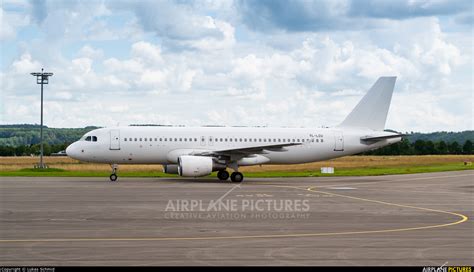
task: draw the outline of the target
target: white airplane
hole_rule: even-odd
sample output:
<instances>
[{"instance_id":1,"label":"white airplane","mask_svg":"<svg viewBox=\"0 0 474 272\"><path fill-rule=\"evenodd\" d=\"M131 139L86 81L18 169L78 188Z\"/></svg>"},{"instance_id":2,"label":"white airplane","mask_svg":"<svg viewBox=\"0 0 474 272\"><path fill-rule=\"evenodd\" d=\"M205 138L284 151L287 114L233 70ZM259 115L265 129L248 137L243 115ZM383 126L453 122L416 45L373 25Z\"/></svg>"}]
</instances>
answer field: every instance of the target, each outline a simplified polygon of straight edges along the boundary
<instances>
[{"instance_id":1,"label":"white airplane","mask_svg":"<svg viewBox=\"0 0 474 272\"><path fill-rule=\"evenodd\" d=\"M294 164L320 161L358 153L383 147L400 141L403 135L391 132L383 131L395 83L397 77L380 77L343 122L334 128L277 128L255 127L199 127L195 128L154 126L150 127L139 126L117 127L96 129L87 133L79 140L67 147L66 152L69 157L82 161L111 164L112 170L110 181L116 181L118 164L162 164L164 173L177 174L186 177L199 177L208 175L217 170L217 177L221 180L226 180L230 177L233 182L243 182L243 174L237 170L241 166L268 164ZM226 168L234 169L231 176Z\"/></svg>"}]
</instances>

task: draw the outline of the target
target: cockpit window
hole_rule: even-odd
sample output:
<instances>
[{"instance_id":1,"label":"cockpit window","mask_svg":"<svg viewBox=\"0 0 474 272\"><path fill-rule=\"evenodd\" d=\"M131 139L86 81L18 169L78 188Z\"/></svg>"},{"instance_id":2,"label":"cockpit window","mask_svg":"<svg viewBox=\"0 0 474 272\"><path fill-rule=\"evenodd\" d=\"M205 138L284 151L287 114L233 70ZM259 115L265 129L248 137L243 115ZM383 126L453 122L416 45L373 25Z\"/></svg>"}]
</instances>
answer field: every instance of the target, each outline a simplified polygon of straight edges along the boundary
<instances>
[{"instance_id":1,"label":"cockpit window","mask_svg":"<svg viewBox=\"0 0 474 272\"><path fill-rule=\"evenodd\" d=\"M85 141L91 141L91 136L87 136L85 139Z\"/></svg>"},{"instance_id":2,"label":"cockpit window","mask_svg":"<svg viewBox=\"0 0 474 272\"><path fill-rule=\"evenodd\" d=\"M97 142L97 137L96 136L92 136L92 140L93 142Z\"/></svg>"}]
</instances>

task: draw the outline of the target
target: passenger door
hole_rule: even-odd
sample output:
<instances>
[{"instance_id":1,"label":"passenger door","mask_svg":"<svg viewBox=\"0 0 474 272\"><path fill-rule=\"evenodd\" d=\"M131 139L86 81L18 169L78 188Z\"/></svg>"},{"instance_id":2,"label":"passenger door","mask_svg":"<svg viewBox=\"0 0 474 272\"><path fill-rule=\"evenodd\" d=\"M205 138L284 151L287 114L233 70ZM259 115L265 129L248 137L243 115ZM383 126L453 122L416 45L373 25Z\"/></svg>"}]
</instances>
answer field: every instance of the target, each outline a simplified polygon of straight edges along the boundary
<instances>
[{"instance_id":1,"label":"passenger door","mask_svg":"<svg viewBox=\"0 0 474 272\"><path fill-rule=\"evenodd\" d=\"M344 141L343 132L341 131L335 131L334 134L335 146L334 151L344 151Z\"/></svg>"},{"instance_id":2,"label":"passenger door","mask_svg":"<svg viewBox=\"0 0 474 272\"><path fill-rule=\"evenodd\" d=\"M110 130L110 150L120 150L120 130L116 129L112 129L114 130Z\"/></svg>"}]
</instances>

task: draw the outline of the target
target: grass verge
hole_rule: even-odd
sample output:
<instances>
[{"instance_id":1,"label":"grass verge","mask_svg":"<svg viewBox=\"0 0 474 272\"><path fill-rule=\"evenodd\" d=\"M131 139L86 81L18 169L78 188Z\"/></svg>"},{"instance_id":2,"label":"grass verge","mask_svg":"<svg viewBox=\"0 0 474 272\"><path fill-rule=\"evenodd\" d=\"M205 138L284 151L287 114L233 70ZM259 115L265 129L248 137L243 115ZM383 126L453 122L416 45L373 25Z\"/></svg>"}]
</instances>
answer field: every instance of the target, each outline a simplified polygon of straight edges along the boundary
<instances>
[{"instance_id":1,"label":"grass verge","mask_svg":"<svg viewBox=\"0 0 474 272\"><path fill-rule=\"evenodd\" d=\"M319 168L312 171L308 170L300 171L277 171L249 172L243 174L247 177L306 177L329 176L369 176L384 175L405 174L424 173L448 171L469 170L474 170L474 165L466 165L459 163L449 163L451 164L428 165L404 166L371 167L341 168L336 168L334 174L321 174ZM111 175L109 171L73 171L56 168L39 169L29 168L25 168L15 171L0 171L0 176L43 176L48 177L52 176L63 177L102 177ZM166 174L160 171L124 171L117 173L122 177L175 177L176 175ZM214 172L211 176L216 176Z\"/></svg>"}]
</instances>

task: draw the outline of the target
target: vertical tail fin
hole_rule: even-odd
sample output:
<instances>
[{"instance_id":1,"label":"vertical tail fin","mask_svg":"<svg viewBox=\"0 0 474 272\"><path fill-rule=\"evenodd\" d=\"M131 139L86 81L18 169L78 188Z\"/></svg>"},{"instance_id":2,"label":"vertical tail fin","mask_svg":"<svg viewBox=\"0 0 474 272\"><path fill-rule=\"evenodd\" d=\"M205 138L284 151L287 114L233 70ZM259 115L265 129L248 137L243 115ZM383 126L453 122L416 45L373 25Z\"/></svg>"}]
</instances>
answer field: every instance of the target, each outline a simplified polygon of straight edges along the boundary
<instances>
[{"instance_id":1,"label":"vertical tail fin","mask_svg":"<svg viewBox=\"0 0 474 272\"><path fill-rule=\"evenodd\" d=\"M367 128L375 130L382 130L384 129L387 116L396 79L396 77L380 77L352 111L339 126L341 127L356 127Z\"/></svg>"}]
</instances>

